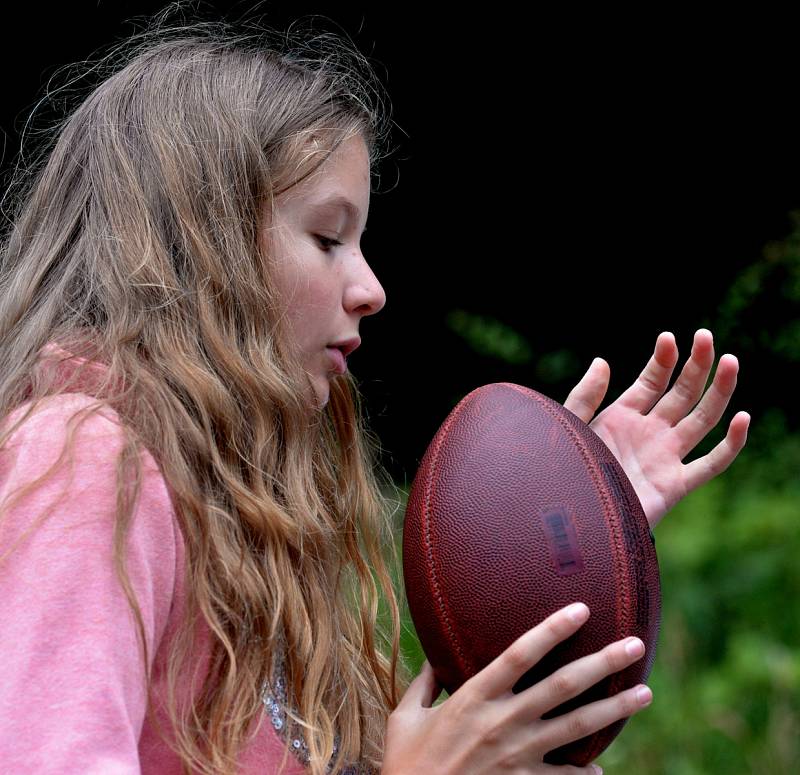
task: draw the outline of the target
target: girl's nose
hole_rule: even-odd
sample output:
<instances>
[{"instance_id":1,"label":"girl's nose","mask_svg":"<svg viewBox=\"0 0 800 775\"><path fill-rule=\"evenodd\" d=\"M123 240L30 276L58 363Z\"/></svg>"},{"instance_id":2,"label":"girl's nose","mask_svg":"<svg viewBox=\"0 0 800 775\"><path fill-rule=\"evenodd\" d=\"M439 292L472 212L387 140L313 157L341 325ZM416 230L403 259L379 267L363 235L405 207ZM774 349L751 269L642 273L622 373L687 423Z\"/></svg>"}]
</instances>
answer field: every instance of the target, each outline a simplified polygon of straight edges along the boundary
<instances>
[{"instance_id":1,"label":"girl's nose","mask_svg":"<svg viewBox=\"0 0 800 775\"><path fill-rule=\"evenodd\" d=\"M348 312L357 312L364 316L374 314L382 309L386 301L385 291L365 259L361 256L358 268L344 292L344 305Z\"/></svg>"}]
</instances>

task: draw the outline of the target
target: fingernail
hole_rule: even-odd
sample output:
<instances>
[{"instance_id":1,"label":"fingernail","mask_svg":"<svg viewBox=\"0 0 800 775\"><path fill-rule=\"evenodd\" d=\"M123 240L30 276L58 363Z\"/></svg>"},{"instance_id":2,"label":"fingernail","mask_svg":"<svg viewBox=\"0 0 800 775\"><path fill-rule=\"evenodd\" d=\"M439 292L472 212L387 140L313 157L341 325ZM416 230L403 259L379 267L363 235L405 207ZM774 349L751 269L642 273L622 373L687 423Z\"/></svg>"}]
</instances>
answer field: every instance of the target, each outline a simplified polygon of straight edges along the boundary
<instances>
[{"instance_id":1,"label":"fingernail","mask_svg":"<svg viewBox=\"0 0 800 775\"><path fill-rule=\"evenodd\" d=\"M653 696L651 690L647 686L642 686L637 690L636 694L636 698L640 705L644 707L649 705L652 701Z\"/></svg>"},{"instance_id":2,"label":"fingernail","mask_svg":"<svg viewBox=\"0 0 800 775\"><path fill-rule=\"evenodd\" d=\"M594 764L592 765L593 771L597 775L602 775L603 771L601 767L598 765Z\"/></svg>"},{"instance_id":3,"label":"fingernail","mask_svg":"<svg viewBox=\"0 0 800 775\"><path fill-rule=\"evenodd\" d=\"M636 657L641 656L644 652L644 644L639 638L630 638L625 645L625 650L628 655L632 657Z\"/></svg>"},{"instance_id":4,"label":"fingernail","mask_svg":"<svg viewBox=\"0 0 800 775\"><path fill-rule=\"evenodd\" d=\"M574 623L580 623L586 620L589 614L589 609L584 603L575 603L566 608L566 616Z\"/></svg>"}]
</instances>

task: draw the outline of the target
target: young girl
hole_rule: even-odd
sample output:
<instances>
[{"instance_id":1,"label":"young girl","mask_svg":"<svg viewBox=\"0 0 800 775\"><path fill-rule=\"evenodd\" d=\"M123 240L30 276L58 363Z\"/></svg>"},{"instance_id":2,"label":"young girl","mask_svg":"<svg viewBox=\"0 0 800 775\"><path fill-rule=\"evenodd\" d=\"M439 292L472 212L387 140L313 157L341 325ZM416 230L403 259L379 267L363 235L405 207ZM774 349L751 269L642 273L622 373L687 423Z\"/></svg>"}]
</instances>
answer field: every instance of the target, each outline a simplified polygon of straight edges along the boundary
<instances>
[{"instance_id":1,"label":"young girl","mask_svg":"<svg viewBox=\"0 0 800 775\"><path fill-rule=\"evenodd\" d=\"M388 133L381 89L362 56L337 37L237 36L210 26L154 31L131 42L110 74L65 121L52 147L29 173L3 247L0 298L0 649L0 770L10 773L355 773L589 773L596 769L543 765L545 752L642 709L652 696L640 686L557 719L540 718L550 709L642 656L642 642L629 638L573 664L517 696L509 690L519 676L590 616L582 603L563 610L536 627L440 706L430 665L407 687L398 660L398 608L384 554L393 539L347 356L360 344L359 323L385 305L384 292L358 247L369 207L370 175ZM653 358L633 387L592 422L633 480L652 525L682 496L729 465L745 442L748 416L740 412L714 452L684 467L681 460L719 420L736 385L737 359L722 357L711 388L702 395L714 358L710 332L701 331L675 387L664 395L679 354L670 333L659 337ZM565 404L588 423L605 395L609 367L598 359ZM389 615L379 617L379 596Z\"/></svg>"}]
</instances>

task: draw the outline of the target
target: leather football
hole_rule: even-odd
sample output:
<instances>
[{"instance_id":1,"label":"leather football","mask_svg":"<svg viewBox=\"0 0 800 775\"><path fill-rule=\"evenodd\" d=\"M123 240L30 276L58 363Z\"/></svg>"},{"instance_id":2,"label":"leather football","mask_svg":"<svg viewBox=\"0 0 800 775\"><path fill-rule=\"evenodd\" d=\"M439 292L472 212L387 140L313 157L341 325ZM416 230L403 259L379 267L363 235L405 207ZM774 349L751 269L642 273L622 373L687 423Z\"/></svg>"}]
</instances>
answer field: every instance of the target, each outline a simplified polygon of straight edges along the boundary
<instances>
[{"instance_id":1,"label":"leather football","mask_svg":"<svg viewBox=\"0 0 800 775\"><path fill-rule=\"evenodd\" d=\"M563 665L632 634L644 641L646 655L623 671L612 675L547 715L556 716L584 704L611 696L646 680L653 663L660 621L660 590L658 566L652 534L633 488L615 457L590 427L555 401L531 389L507 382L482 386L466 396L447 417L425 452L410 490L404 521L403 548L404 579L410 612L422 646L440 684L451 694L500 654L519 636L565 605L581 600L589 606L591 617L572 637L560 644L518 682L513 690L522 691ZM601 754L625 724L622 720L594 734L548 753L545 762L583 766Z\"/></svg>"}]
</instances>

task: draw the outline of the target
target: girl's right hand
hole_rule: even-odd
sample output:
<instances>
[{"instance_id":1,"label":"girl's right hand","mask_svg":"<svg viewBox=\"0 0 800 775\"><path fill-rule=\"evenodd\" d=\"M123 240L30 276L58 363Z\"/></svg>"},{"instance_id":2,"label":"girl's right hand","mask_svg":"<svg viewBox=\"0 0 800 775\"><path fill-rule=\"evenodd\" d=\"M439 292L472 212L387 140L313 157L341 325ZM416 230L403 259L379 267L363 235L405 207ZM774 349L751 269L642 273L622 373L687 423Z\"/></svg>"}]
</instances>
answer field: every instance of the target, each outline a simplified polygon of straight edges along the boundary
<instances>
[{"instance_id":1,"label":"girl's right hand","mask_svg":"<svg viewBox=\"0 0 800 775\"><path fill-rule=\"evenodd\" d=\"M499 657L466 682L452 696L436 707L431 706L441 692L427 661L388 720L382 775L407 775L418 772L427 775L485 775L499 773L569 775L593 775L602 771L594 765L582 768L565 765L559 766L542 763L547 752L593 733L648 706L653 698L650 689L640 685L551 719L541 719L542 715L612 674L626 668L644 655L644 644L637 638L627 638L571 663L518 694L511 692L518 679L560 642L572 635L589 617L589 609L581 602L561 609L512 643Z\"/></svg>"}]
</instances>

